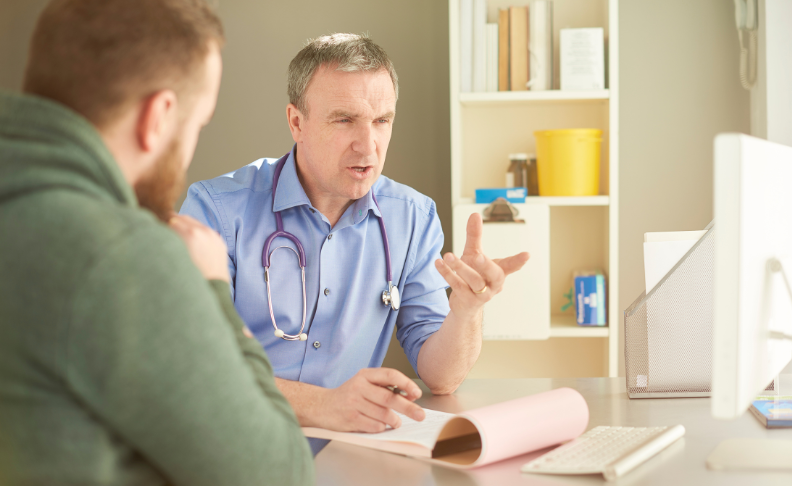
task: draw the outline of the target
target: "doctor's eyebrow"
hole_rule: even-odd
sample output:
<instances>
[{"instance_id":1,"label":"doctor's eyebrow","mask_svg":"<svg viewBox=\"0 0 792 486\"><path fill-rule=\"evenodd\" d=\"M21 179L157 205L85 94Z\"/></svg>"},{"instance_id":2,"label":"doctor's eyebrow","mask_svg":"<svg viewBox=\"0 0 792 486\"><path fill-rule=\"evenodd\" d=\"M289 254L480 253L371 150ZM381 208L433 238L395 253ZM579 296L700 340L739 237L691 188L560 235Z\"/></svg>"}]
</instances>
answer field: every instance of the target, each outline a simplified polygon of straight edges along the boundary
<instances>
[{"instance_id":1,"label":"doctor's eyebrow","mask_svg":"<svg viewBox=\"0 0 792 486\"><path fill-rule=\"evenodd\" d=\"M359 118L357 117L359 116L346 111L336 110L329 114L328 118L332 119L341 118Z\"/></svg>"}]
</instances>

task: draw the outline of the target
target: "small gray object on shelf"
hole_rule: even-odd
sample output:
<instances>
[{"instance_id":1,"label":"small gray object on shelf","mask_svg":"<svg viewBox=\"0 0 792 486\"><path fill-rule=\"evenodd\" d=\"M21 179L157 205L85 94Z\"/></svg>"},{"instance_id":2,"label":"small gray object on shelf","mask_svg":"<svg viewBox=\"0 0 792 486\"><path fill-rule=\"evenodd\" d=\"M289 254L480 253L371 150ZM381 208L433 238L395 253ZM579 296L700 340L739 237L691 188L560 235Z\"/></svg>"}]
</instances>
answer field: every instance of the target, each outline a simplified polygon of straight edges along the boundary
<instances>
[{"instance_id":1,"label":"small gray object on shelf","mask_svg":"<svg viewBox=\"0 0 792 486\"><path fill-rule=\"evenodd\" d=\"M515 218L519 215L519 212L509 201L502 197L499 197L483 210L483 223L501 223L505 222L516 223L520 223L525 224L524 220Z\"/></svg>"}]
</instances>

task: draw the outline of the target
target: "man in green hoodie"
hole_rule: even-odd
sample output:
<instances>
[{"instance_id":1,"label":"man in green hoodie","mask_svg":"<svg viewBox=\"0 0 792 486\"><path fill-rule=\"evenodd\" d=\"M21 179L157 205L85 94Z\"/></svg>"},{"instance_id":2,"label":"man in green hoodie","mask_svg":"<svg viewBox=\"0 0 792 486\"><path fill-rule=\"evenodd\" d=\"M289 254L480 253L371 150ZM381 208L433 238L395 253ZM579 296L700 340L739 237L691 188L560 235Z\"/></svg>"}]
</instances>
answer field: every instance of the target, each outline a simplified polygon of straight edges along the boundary
<instances>
[{"instance_id":1,"label":"man in green hoodie","mask_svg":"<svg viewBox=\"0 0 792 486\"><path fill-rule=\"evenodd\" d=\"M268 359L236 313L230 298L224 242L216 233L186 217L170 217L202 126L212 117L220 81L223 34L219 18L200 0L53 0L42 13L33 36L22 95L0 94L0 484L204 485L309 484L314 480L310 453L291 408L276 387Z\"/></svg>"}]
</instances>

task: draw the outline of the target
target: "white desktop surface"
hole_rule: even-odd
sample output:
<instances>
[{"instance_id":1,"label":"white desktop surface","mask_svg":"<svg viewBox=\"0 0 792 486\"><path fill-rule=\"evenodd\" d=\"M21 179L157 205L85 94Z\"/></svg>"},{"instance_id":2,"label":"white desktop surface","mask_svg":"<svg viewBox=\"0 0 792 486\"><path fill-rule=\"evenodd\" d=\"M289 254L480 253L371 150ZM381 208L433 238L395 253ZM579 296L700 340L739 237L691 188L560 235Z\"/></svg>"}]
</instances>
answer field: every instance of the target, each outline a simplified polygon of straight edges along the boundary
<instances>
[{"instance_id":1,"label":"white desktop surface","mask_svg":"<svg viewBox=\"0 0 792 486\"><path fill-rule=\"evenodd\" d=\"M603 484L626 485L734 485L759 484L763 486L792 484L792 473L748 472L717 472L706 469L705 460L721 440L729 438L753 438L792 439L792 429L766 429L748 411L735 421L718 421L710 416L710 398L630 399L626 395L624 378L567 378L563 379L473 379L465 381L454 395L434 397L419 380L424 396L417 402L423 407L454 413L561 387L570 387L579 391L586 399L590 412L589 429L601 425L634 426L657 426L681 424L686 428L685 436L659 454L618 480L608 483L600 475L584 476L557 476L524 474L519 471L521 465L541 454L536 452L476 469L464 471L430 465L414 459L332 441L316 458L317 485L429 486L435 485L473 486L546 485L580 485ZM792 375L783 375L781 394L792 394Z\"/></svg>"}]
</instances>

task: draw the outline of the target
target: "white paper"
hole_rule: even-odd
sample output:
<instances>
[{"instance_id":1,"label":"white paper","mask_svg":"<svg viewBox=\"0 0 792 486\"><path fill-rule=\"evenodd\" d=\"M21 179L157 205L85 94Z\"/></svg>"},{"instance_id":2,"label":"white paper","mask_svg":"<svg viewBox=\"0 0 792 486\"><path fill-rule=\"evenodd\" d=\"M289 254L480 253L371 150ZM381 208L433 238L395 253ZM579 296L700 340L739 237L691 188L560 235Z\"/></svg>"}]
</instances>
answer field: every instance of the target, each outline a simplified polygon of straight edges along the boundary
<instances>
[{"instance_id":1,"label":"white paper","mask_svg":"<svg viewBox=\"0 0 792 486\"><path fill-rule=\"evenodd\" d=\"M600 90L605 88L604 77L604 32L602 28L586 28L582 29L560 29L560 73L561 79L560 90Z\"/></svg>"},{"instance_id":2,"label":"white paper","mask_svg":"<svg viewBox=\"0 0 792 486\"><path fill-rule=\"evenodd\" d=\"M669 272L707 231L685 231L681 232L645 233L644 251L645 281L646 294L648 294L665 275Z\"/></svg>"},{"instance_id":3,"label":"white paper","mask_svg":"<svg viewBox=\"0 0 792 486\"><path fill-rule=\"evenodd\" d=\"M371 434L369 433L353 433L348 435L364 437L364 438L381 441L394 441L409 442L419 444L431 450L433 449L436 441L444 425L456 415L449 413L425 409L426 416L424 420L420 422L414 420L400 413L396 412L403 424L397 429L389 428L383 432Z\"/></svg>"}]
</instances>

